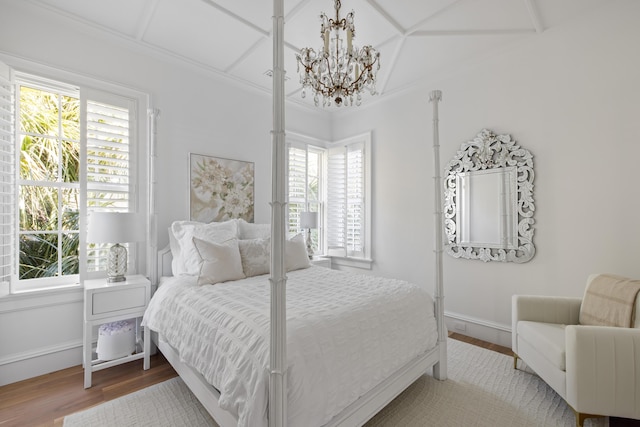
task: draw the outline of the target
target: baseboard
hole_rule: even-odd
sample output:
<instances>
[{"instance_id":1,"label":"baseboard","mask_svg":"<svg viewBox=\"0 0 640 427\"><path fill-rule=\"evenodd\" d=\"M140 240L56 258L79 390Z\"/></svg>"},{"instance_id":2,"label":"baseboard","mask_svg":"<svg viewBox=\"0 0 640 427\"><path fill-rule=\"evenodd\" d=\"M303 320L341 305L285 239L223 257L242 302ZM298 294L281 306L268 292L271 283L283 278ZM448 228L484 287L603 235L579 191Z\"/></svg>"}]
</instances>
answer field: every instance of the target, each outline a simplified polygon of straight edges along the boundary
<instances>
[{"instance_id":1,"label":"baseboard","mask_svg":"<svg viewBox=\"0 0 640 427\"><path fill-rule=\"evenodd\" d=\"M445 322L448 330L495 344L510 348L512 343L511 336L511 328L508 326L451 312L445 311Z\"/></svg>"},{"instance_id":2,"label":"baseboard","mask_svg":"<svg viewBox=\"0 0 640 427\"><path fill-rule=\"evenodd\" d=\"M58 345L41 348L5 357L0 360L0 386L9 384L82 364L82 340L75 340L75 341L64 343Z\"/></svg>"}]
</instances>

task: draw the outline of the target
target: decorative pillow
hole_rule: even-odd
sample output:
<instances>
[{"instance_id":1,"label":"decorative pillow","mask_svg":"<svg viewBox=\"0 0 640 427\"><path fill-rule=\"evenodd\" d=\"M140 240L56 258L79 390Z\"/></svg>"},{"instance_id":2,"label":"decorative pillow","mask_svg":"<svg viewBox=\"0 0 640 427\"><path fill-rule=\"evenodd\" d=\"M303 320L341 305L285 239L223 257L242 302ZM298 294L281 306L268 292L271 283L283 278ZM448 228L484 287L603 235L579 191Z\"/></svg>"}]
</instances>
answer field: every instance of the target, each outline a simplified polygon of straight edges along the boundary
<instances>
[{"instance_id":1,"label":"decorative pillow","mask_svg":"<svg viewBox=\"0 0 640 427\"><path fill-rule=\"evenodd\" d=\"M310 267L310 260L309 260L303 235L299 234L285 242L285 266L287 271L291 271Z\"/></svg>"},{"instance_id":2,"label":"decorative pillow","mask_svg":"<svg viewBox=\"0 0 640 427\"><path fill-rule=\"evenodd\" d=\"M238 237L240 240L255 239L264 239L269 238L271 233L270 228L270 224L261 224L249 223L242 219L238 219Z\"/></svg>"},{"instance_id":3,"label":"decorative pillow","mask_svg":"<svg viewBox=\"0 0 640 427\"><path fill-rule=\"evenodd\" d=\"M237 220L230 220L225 222L208 224L190 221L177 221L172 224L170 234L175 239L176 247L171 249L174 259L172 263L173 275L185 274L192 275L198 275L200 271L200 264L198 254L193 241L194 237L213 243L221 243L237 237Z\"/></svg>"},{"instance_id":4,"label":"decorative pillow","mask_svg":"<svg viewBox=\"0 0 640 427\"><path fill-rule=\"evenodd\" d=\"M270 238L263 239L259 238L255 239L240 240L238 241L241 260L244 273L247 277L251 277L259 275L270 273L270 250L271 243Z\"/></svg>"},{"instance_id":5,"label":"decorative pillow","mask_svg":"<svg viewBox=\"0 0 640 427\"><path fill-rule=\"evenodd\" d=\"M220 244L210 242L193 237L194 246L200 258L201 262L200 273L197 281L198 285L214 284L227 281L245 278L242 267L238 243L237 239L232 239Z\"/></svg>"}]
</instances>

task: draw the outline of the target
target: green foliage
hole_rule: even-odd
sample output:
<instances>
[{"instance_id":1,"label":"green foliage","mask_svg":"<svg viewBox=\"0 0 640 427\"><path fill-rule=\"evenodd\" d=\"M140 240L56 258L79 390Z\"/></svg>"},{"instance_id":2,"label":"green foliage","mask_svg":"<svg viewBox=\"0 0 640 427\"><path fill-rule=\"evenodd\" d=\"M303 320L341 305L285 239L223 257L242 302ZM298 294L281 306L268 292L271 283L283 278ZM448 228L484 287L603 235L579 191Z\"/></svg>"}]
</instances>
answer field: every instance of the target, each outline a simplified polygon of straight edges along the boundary
<instances>
[{"instance_id":1,"label":"green foliage","mask_svg":"<svg viewBox=\"0 0 640 427\"><path fill-rule=\"evenodd\" d=\"M43 181L51 185L20 185L20 232L19 275L21 279L77 274L79 270L78 248L79 238L79 216L77 190L62 189L60 183L79 183L79 129L80 104L78 99L26 87L22 87L20 93L20 128L23 135L20 150L20 179L25 180ZM61 228L69 233L58 234Z\"/></svg>"}]
</instances>

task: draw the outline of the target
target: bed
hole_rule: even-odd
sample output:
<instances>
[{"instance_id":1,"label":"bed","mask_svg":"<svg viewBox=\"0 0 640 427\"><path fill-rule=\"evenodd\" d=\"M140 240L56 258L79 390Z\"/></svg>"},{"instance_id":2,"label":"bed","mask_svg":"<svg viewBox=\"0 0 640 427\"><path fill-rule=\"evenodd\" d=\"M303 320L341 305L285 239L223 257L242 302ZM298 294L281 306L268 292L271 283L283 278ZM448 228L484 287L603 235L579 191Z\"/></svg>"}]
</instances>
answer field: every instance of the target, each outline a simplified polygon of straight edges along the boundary
<instances>
[{"instance_id":1,"label":"bed","mask_svg":"<svg viewBox=\"0 0 640 427\"><path fill-rule=\"evenodd\" d=\"M338 273L316 267L293 268L286 264L286 157L284 115L284 0L273 0L273 86L272 177L270 273L223 281L219 284L201 286L192 275L185 275L177 268L171 247L158 251L157 259L149 258L151 280L159 285L145 316L156 344L190 389L221 427L244 426L361 426L418 378L432 369L434 378L446 380L447 359L442 266L442 211L438 132L438 103L441 99L440 90L429 93L433 108L435 262L432 298L417 286L394 280L377 282L373 286L381 300L356 303L355 307L372 306L379 308L376 316L366 315L350 317L350 309L342 310L348 317L340 321L328 307L320 310L326 316L317 318L315 313L320 304L297 294L305 288L317 294L322 287L333 296L333 309L339 311L345 300L335 289L353 294L370 294L333 281ZM254 373L226 377L206 363L229 368L229 362L217 353L215 341L219 334L201 329L180 329L179 334L171 329L179 323L177 318L190 319L200 316L201 311L229 311L225 305L215 308L205 301L222 300L239 288L256 288L253 297L244 296L244 321L225 320L221 327L232 324L240 330L252 321L262 328L253 328L258 336L238 346L251 362L235 362L230 372L239 374L250 364L258 368ZM341 348L350 341L343 332L356 322L369 334L359 350ZM254 387L251 394L228 394L228 383L246 378ZM408 300L388 301L390 289L410 289ZM409 328L398 315L410 310L397 310L403 303L414 306ZM155 182L152 178L150 204L153 231L156 225ZM155 122L156 114L151 122L152 137L151 174L155 177ZM364 374L356 378L344 373L357 365L364 365ZM381 365L374 365L373 361L383 349L391 350ZM395 349L396 345L407 345L407 335L420 344L416 347ZM377 324L375 318L391 307L389 318ZM156 233L152 232L150 246L156 252ZM332 349L324 345L335 339L340 345ZM303 323L304 318L319 327L318 331ZM396 332L404 337L401 344L394 341ZM363 281L362 275L357 275L346 281ZM214 342L201 345L203 337L212 338ZM380 336L369 335L376 330L387 332ZM308 400L321 405L322 409L308 405ZM232 384L232 391L248 387ZM179 342L178 336L187 337L187 344ZM334 361L322 370L321 365L328 360ZM204 328L195 324L187 325L196 328Z\"/></svg>"},{"instance_id":2,"label":"bed","mask_svg":"<svg viewBox=\"0 0 640 427\"><path fill-rule=\"evenodd\" d=\"M417 285L398 280L334 270L313 265L308 261L303 238L296 236L286 242L285 258L287 270L287 421L289 426L361 425L416 379L439 362L445 353L445 343L439 341L435 303L429 292ZM241 220L231 220L223 223L201 224L188 221L175 221L169 231L172 245L158 253L160 283L145 314L143 323L155 332L155 343L198 398L221 426L239 426L264 427L268 426L270 303L269 260L270 232L268 225L248 224ZM207 276L205 271L208 261L223 257L227 265L237 263L246 277L227 281L227 276ZM225 257L219 250L234 254L234 258ZM218 252L206 253L212 244ZM203 239L211 243L203 248Z\"/></svg>"}]
</instances>

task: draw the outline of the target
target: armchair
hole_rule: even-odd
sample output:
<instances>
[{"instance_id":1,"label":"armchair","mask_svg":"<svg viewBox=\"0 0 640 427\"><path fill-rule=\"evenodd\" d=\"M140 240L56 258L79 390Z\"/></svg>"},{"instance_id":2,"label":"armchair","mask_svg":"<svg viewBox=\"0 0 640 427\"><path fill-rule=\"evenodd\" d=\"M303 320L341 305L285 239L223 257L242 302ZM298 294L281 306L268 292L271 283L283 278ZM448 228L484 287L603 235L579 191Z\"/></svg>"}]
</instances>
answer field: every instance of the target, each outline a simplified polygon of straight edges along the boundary
<instances>
[{"instance_id":1,"label":"armchair","mask_svg":"<svg viewBox=\"0 0 640 427\"><path fill-rule=\"evenodd\" d=\"M576 426L582 427L585 419L590 417L607 416L640 419L640 297L636 297L634 305L636 316L630 328L620 327L579 325L580 313L584 298L514 295L512 299L512 349L514 353L514 369L517 369L518 358L522 360L566 401L576 414ZM588 278L585 296L594 280L603 275L592 275Z\"/></svg>"}]
</instances>

